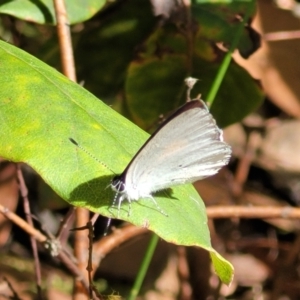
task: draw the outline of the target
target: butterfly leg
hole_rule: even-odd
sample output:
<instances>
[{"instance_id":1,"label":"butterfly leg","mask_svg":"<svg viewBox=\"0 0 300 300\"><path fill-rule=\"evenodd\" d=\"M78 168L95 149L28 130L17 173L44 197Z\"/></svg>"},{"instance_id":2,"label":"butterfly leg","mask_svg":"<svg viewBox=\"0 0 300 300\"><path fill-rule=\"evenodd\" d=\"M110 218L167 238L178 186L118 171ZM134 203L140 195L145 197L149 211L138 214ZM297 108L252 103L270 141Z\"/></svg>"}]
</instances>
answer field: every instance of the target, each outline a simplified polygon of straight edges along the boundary
<instances>
[{"instance_id":1,"label":"butterfly leg","mask_svg":"<svg viewBox=\"0 0 300 300\"><path fill-rule=\"evenodd\" d=\"M121 204L124 199L124 195L122 195L118 197L118 211L117 216L119 219L120 208L121 210Z\"/></svg>"},{"instance_id":2,"label":"butterfly leg","mask_svg":"<svg viewBox=\"0 0 300 300\"><path fill-rule=\"evenodd\" d=\"M109 206L108 211L112 214L113 214L112 209L112 208L116 206L116 204L118 197L120 197L118 193L117 193L114 198L112 204ZM105 230L103 236L106 236L108 234L109 228L111 224L112 219L111 217L109 218L108 219ZM119 199L119 203L121 202ZM119 213L119 210L118 211Z\"/></svg>"},{"instance_id":3,"label":"butterfly leg","mask_svg":"<svg viewBox=\"0 0 300 300\"><path fill-rule=\"evenodd\" d=\"M163 211L158 204L154 198L150 195L147 197L150 198L154 203L155 204L158 211L165 216L168 216L168 214Z\"/></svg>"},{"instance_id":4,"label":"butterfly leg","mask_svg":"<svg viewBox=\"0 0 300 300\"><path fill-rule=\"evenodd\" d=\"M128 199L127 198L129 205L128 218L131 214L131 201L132 200Z\"/></svg>"},{"instance_id":5,"label":"butterfly leg","mask_svg":"<svg viewBox=\"0 0 300 300\"><path fill-rule=\"evenodd\" d=\"M121 196L117 193L116 193L113 200L112 204L110 205L108 209L111 214L112 214L112 210L111 209L115 207L117 202L119 203L122 201L118 200Z\"/></svg>"}]
</instances>

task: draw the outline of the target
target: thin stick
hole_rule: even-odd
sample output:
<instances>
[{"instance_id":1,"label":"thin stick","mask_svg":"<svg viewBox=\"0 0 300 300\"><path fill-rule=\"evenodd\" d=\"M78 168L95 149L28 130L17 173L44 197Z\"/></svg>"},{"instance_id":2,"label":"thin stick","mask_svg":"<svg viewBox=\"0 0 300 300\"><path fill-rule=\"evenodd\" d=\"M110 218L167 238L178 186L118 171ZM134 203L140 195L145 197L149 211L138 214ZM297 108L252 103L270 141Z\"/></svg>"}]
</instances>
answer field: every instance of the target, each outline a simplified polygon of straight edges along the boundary
<instances>
[{"instance_id":1,"label":"thin stick","mask_svg":"<svg viewBox=\"0 0 300 300\"><path fill-rule=\"evenodd\" d=\"M206 208L208 218L218 219L219 218L263 218L268 219L273 218L296 219L300 219L300 208L296 208L288 206L284 207L263 206L259 207L237 206L212 206Z\"/></svg>"},{"instance_id":2,"label":"thin stick","mask_svg":"<svg viewBox=\"0 0 300 300\"><path fill-rule=\"evenodd\" d=\"M86 265L88 261L89 238L84 230L75 230L74 239L75 237L74 246L74 253L77 260L78 267L81 271L81 273L85 275L84 276L85 281L88 281L88 273L86 269ZM77 208L76 211L76 219L75 228L77 228L84 227L89 221L89 211L85 209L81 208ZM81 283L79 282L75 279L76 295L77 293L79 298L84 292L81 286Z\"/></svg>"},{"instance_id":3,"label":"thin stick","mask_svg":"<svg viewBox=\"0 0 300 300\"><path fill-rule=\"evenodd\" d=\"M17 164L17 174L19 185L20 193L23 200L24 211L25 211L27 222L31 227L34 227L33 222L31 215L30 206L28 196L28 190L25 183L20 164ZM37 245L37 241L31 236L30 235L30 240L33 252L35 273L36 278L37 292L38 299L42 299L42 286L40 261L39 260Z\"/></svg>"},{"instance_id":4,"label":"thin stick","mask_svg":"<svg viewBox=\"0 0 300 300\"><path fill-rule=\"evenodd\" d=\"M70 208L62 221L60 225L60 227L56 236L57 239L63 244L65 244L70 232L71 223L73 223L74 218L75 208L74 207L70 207Z\"/></svg>"},{"instance_id":5,"label":"thin stick","mask_svg":"<svg viewBox=\"0 0 300 300\"><path fill-rule=\"evenodd\" d=\"M8 219L18 226L26 232L31 236L41 243L43 243L47 241L47 237L38 230L31 226L25 221L17 215L9 210L9 209L5 207L0 204L0 213L1 213Z\"/></svg>"},{"instance_id":6,"label":"thin stick","mask_svg":"<svg viewBox=\"0 0 300 300\"><path fill-rule=\"evenodd\" d=\"M267 33L263 35L264 40L269 41L279 41L284 40L299 39L300 37L300 30L295 30L293 31L280 31Z\"/></svg>"},{"instance_id":7,"label":"thin stick","mask_svg":"<svg viewBox=\"0 0 300 300\"><path fill-rule=\"evenodd\" d=\"M76 83L76 74L75 70L74 57L72 45L70 29L70 25L67 17L67 13L65 5L64 0L53 0L55 11L57 23L57 31L59 40L61 59L63 74Z\"/></svg>"},{"instance_id":8,"label":"thin stick","mask_svg":"<svg viewBox=\"0 0 300 300\"><path fill-rule=\"evenodd\" d=\"M18 295L16 291L14 289L12 285L6 277L3 277L3 282L4 280L7 284L10 291L12 292L13 296L11 297L9 297L9 299L18 300L22 300ZM3 297L5 297L4 294Z\"/></svg>"}]
</instances>

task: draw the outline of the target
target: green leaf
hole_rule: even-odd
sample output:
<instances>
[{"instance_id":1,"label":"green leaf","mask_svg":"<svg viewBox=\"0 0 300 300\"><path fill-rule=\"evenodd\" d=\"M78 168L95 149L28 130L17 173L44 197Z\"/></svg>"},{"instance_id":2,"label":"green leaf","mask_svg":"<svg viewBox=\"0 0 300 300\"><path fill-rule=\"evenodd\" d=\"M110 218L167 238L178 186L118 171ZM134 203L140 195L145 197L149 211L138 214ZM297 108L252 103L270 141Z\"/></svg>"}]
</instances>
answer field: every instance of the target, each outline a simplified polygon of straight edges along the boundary
<instances>
[{"instance_id":1,"label":"green leaf","mask_svg":"<svg viewBox=\"0 0 300 300\"><path fill-rule=\"evenodd\" d=\"M210 256L212 260L213 264L215 270L222 282L228 285L230 284L232 280L234 275L233 272L233 267L231 264L232 272L228 272L228 261L221 256L218 252L214 251L210 251Z\"/></svg>"},{"instance_id":2,"label":"green leaf","mask_svg":"<svg viewBox=\"0 0 300 300\"><path fill-rule=\"evenodd\" d=\"M149 0L130 0L120 4L118 8L101 19L101 26L95 25L89 26L87 25L76 44L75 50L75 60L77 64L77 71L79 80L84 80L86 89L93 91L94 94L102 98L107 103L111 103L111 100L122 91L128 66L135 55L135 48L148 36L155 25L156 20L152 13Z\"/></svg>"},{"instance_id":3,"label":"green leaf","mask_svg":"<svg viewBox=\"0 0 300 300\"><path fill-rule=\"evenodd\" d=\"M228 1L228 3L217 3L219 2L204 3L200 0L197 4L193 5L192 10L193 17L199 22L199 28L198 37L207 41L215 43L218 42L222 42L226 45L230 45L237 31L240 21L236 16L244 16L246 12L250 12L250 15L254 15L256 8L255 1ZM259 48L259 36L252 28L248 26L244 30L239 42L238 47L241 54L245 57L247 57Z\"/></svg>"},{"instance_id":4,"label":"green leaf","mask_svg":"<svg viewBox=\"0 0 300 300\"><path fill-rule=\"evenodd\" d=\"M153 35L156 37L151 36L144 53L140 53L140 58L132 61L128 69L126 81L126 99L131 118L141 127L147 129L156 124L158 120L159 115L168 113L186 100L184 83L184 79L191 74L191 76L199 79L192 91L192 97L201 94L203 99L205 100L214 79L216 75L224 54L216 49L213 56L211 51L207 49L205 44L198 44L194 51L192 60L188 54L182 51L184 43L181 36L169 31L162 33ZM220 127L225 127L241 120L255 109L260 106L263 100L263 94L261 88L246 71L234 62L231 63L212 107L211 111L217 122ZM159 48L159 56L153 54L147 49L151 49L155 54ZM190 72L189 70L189 59L193 62ZM157 48L153 50L153 43Z\"/></svg>"},{"instance_id":5,"label":"green leaf","mask_svg":"<svg viewBox=\"0 0 300 300\"><path fill-rule=\"evenodd\" d=\"M262 104L264 97L262 90L256 81L250 76L248 72L234 62L232 61L229 67L210 111L217 121L218 125L222 128L239 121L256 109ZM205 99L211 87L213 79L217 72L220 65L219 62L213 62L209 63L198 56L194 56L194 65L195 71L193 76L200 79L200 81L195 87L193 91L196 94L201 92L203 99Z\"/></svg>"},{"instance_id":6,"label":"green leaf","mask_svg":"<svg viewBox=\"0 0 300 300\"><path fill-rule=\"evenodd\" d=\"M121 173L132 157L145 141L148 135L81 87L30 55L4 42L0 42L0 74L6 74L0 77L1 86L0 95L0 141L0 156L16 162L25 162L38 172L43 178L63 199L76 206L84 207L107 216L111 216L110 207L114 194L109 187L110 182L115 173ZM126 220L138 226L145 226L167 241L181 245L201 247L211 252L216 272L225 283L229 283L233 272L231 264L218 255L211 246L205 207L197 192L190 184L161 192L155 197L159 205L169 216L160 213L154 203L148 199L143 199L132 204L131 216L128 215L128 203L122 203L119 218ZM70 142L69 138L76 140L85 151L80 149ZM118 213L116 208L112 208L113 217L117 217Z\"/></svg>"},{"instance_id":7,"label":"green leaf","mask_svg":"<svg viewBox=\"0 0 300 300\"><path fill-rule=\"evenodd\" d=\"M128 72L126 84L126 97L129 111L134 122L143 128L147 129L157 125L157 121L160 114L169 112L182 104L181 97L186 88L184 86L184 79L187 73L184 67L187 63L185 55L167 55L160 58L152 57L148 59L140 60L131 63Z\"/></svg>"},{"instance_id":8,"label":"green leaf","mask_svg":"<svg viewBox=\"0 0 300 300\"><path fill-rule=\"evenodd\" d=\"M0 13L7 14L23 20L28 21L34 22L42 24L56 24L56 20L54 8L53 4L53 0L42 0L38 1L22 0L6 1L8 0L0 0ZM75 24L89 19L99 11L103 7L106 2L105 0L80 0L82 1L65 0L67 15L70 24Z\"/></svg>"}]
</instances>

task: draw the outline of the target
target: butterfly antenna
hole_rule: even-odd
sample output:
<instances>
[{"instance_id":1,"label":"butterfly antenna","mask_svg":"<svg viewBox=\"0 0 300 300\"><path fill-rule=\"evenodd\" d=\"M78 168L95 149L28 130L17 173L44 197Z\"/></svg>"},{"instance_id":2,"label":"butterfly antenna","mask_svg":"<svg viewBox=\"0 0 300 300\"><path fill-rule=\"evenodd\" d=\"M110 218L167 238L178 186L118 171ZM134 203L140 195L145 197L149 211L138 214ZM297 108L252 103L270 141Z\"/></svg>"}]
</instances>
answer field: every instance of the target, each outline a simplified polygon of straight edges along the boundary
<instances>
[{"instance_id":1,"label":"butterfly antenna","mask_svg":"<svg viewBox=\"0 0 300 300\"><path fill-rule=\"evenodd\" d=\"M72 138L69 138L70 142L74 144L76 146L81 150L84 152L93 159L102 165L114 174L116 175L116 173L111 170L107 165L102 162L92 154L88 151Z\"/></svg>"},{"instance_id":2,"label":"butterfly antenna","mask_svg":"<svg viewBox=\"0 0 300 300\"><path fill-rule=\"evenodd\" d=\"M103 236L107 236L109 229L109 228L111 224L112 218L109 218L106 225L105 232L104 230Z\"/></svg>"},{"instance_id":3,"label":"butterfly antenna","mask_svg":"<svg viewBox=\"0 0 300 300\"><path fill-rule=\"evenodd\" d=\"M77 142L72 138L69 138L70 142L72 143L84 152L93 159L98 162L109 170L113 173L115 174L111 169L106 166L108 165L106 165L98 159L88 151L84 148ZM106 236L108 233L109 228L111 224L112 218L109 218L107 222L105 230L103 235ZM115 206L116 200L118 194L116 194L115 198L114 196L113 204L110 207Z\"/></svg>"},{"instance_id":4,"label":"butterfly antenna","mask_svg":"<svg viewBox=\"0 0 300 300\"><path fill-rule=\"evenodd\" d=\"M116 206L117 199L121 196L119 196L119 192L120 186L119 188L115 195L112 203L108 210L111 212L111 208ZM106 236L108 234L109 228L111 224L112 218L110 217L107 222L105 230L103 235ZM119 207L120 205L118 204L118 218L119 216L119 212L120 208ZM121 200L119 200L119 203L121 203Z\"/></svg>"}]
</instances>

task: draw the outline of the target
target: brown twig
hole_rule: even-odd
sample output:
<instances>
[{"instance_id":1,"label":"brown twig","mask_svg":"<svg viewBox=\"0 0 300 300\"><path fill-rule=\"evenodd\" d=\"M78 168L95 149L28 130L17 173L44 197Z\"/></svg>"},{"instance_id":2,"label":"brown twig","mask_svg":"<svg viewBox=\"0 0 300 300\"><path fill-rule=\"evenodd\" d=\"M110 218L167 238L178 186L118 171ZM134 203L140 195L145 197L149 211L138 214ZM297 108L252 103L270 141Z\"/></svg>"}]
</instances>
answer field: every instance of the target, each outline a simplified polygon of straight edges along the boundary
<instances>
[{"instance_id":1,"label":"brown twig","mask_svg":"<svg viewBox=\"0 0 300 300\"><path fill-rule=\"evenodd\" d=\"M20 164L17 164L17 176L19 184L19 188L21 196L23 200L24 209L26 216L27 222L31 227L35 227L33 225L33 221L31 215L30 206L28 196L28 190L25 183ZM42 299L42 287L41 270L37 246L37 241L31 235L30 238L33 253L34 261L35 272L37 288L37 293L38 299Z\"/></svg>"},{"instance_id":2,"label":"brown twig","mask_svg":"<svg viewBox=\"0 0 300 300\"><path fill-rule=\"evenodd\" d=\"M87 268L88 258L89 240L88 236L85 230L75 230L74 239L75 237L74 246L74 253L77 260L78 267L84 276L84 280L88 282L88 275ZM81 208L77 208L75 213L76 215L76 221L75 226L76 228L85 227L89 220L89 211L85 209ZM87 297L88 295L87 291L81 286L81 283L76 280L75 283L76 289L76 293L80 299L84 293Z\"/></svg>"},{"instance_id":3,"label":"brown twig","mask_svg":"<svg viewBox=\"0 0 300 300\"><path fill-rule=\"evenodd\" d=\"M74 263L74 260L72 256L64 251L60 251L57 257L61 260L66 267L70 270L72 274L76 276L76 280L81 283L81 287L85 290L85 294L84 292L85 296L89 290L89 286L88 281L84 277L81 271L78 267L77 264ZM92 298L90 299L94 299L96 298Z\"/></svg>"},{"instance_id":4,"label":"brown twig","mask_svg":"<svg viewBox=\"0 0 300 300\"><path fill-rule=\"evenodd\" d=\"M73 51L71 37L70 29L70 25L67 17L67 13L65 5L64 0L53 0L54 4L55 11L57 23L57 30L60 48L61 60L62 68L64 76L65 75L70 79L76 82L76 75L75 68Z\"/></svg>"},{"instance_id":5,"label":"brown twig","mask_svg":"<svg viewBox=\"0 0 300 300\"><path fill-rule=\"evenodd\" d=\"M243 191L244 185L247 179L251 165L255 157L255 154L260 142L261 138L259 133L255 131L254 131L250 133L245 152L238 164L234 179L234 184L232 189L232 193L234 197L240 197Z\"/></svg>"},{"instance_id":6,"label":"brown twig","mask_svg":"<svg viewBox=\"0 0 300 300\"><path fill-rule=\"evenodd\" d=\"M219 218L267 218L265 219L272 218L297 219L300 219L300 208L296 208L288 206L282 207L263 206L259 207L233 206L212 206L206 208L208 218L218 219Z\"/></svg>"},{"instance_id":7,"label":"brown twig","mask_svg":"<svg viewBox=\"0 0 300 300\"><path fill-rule=\"evenodd\" d=\"M100 215L101 214L95 213L92 217L90 221L93 226L94 226L95 222L96 222Z\"/></svg>"},{"instance_id":8,"label":"brown twig","mask_svg":"<svg viewBox=\"0 0 300 300\"><path fill-rule=\"evenodd\" d=\"M137 227L133 225L129 225L127 226L113 230L112 234L103 238L97 242L94 243L93 248L93 273L96 271L99 266L103 258L114 249L124 242L128 241L129 239L134 237L145 233L149 231L145 228L139 227Z\"/></svg>"},{"instance_id":9,"label":"brown twig","mask_svg":"<svg viewBox=\"0 0 300 300\"><path fill-rule=\"evenodd\" d=\"M186 249L185 247L179 247L177 248L178 262L178 274L180 282L180 294L179 299L185 300L192 299L192 289L190 283L190 272L187 260Z\"/></svg>"},{"instance_id":10,"label":"brown twig","mask_svg":"<svg viewBox=\"0 0 300 300\"><path fill-rule=\"evenodd\" d=\"M88 271L89 291L89 296L91 300L93 296L93 289L92 270L93 270L92 263L92 251L94 235L94 229L93 225L91 221L90 222L89 220L85 226L79 227L72 229L72 231L77 231L88 230L89 247L88 248L88 257L86 269Z\"/></svg>"},{"instance_id":11,"label":"brown twig","mask_svg":"<svg viewBox=\"0 0 300 300\"><path fill-rule=\"evenodd\" d=\"M39 242L42 243L46 242L47 238L47 237L38 230L31 226L25 221L17 215L12 212L8 209L0 204L0 213L1 213L8 219L18 226Z\"/></svg>"},{"instance_id":12,"label":"brown twig","mask_svg":"<svg viewBox=\"0 0 300 300\"><path fill-rule=\"evenodd\" d=\"M298 208L287 206L283 207L263 206L259 207L249 206L211 206L206 208L207 216L212 219L229 218L262 218L269 219L273 218L294 219L300 219L300 208ZM94 244L93 249L97 254L96 256L103 258L113 249L130 238L147 232L147 228L138 228L133 225L129 225L120 229L115 229L111 235L102 239ZM38 230L34 228L18 216L0 204L0 212L6 217L36 239L38 241L43 244L48 238Z\"/></svg>"},{"instance_id":13,"label":"brown twig","mask_svg":"<svg viewBox=\"0 0 300 300\"><path fill-rule=\"evenodd\" d=\"M3 277L3 281L5 281L6 282L8 287L11 292L12 292L13 296L7 297L7 299L20 300L22 300L18 295L16 291L14 289L12 285L6 277Z\"/></svg>"},{"instance_id":14,"label":"brown twig","mask_svg":"<svg viewBox=\"0 0 300 300\"><path fill-rule=\"evenodd\" d=\"M75 207L70 207L70 208L62 221L56 237L62 244L65 244L70 232L71 223L72 223L74 219Z\"/></svg>"},{"instance_id":15,"label":"brown twig","mask_svg":"<svg viewBox=\"0 0 300 300\"><path fill-rule=\"evenodd\" d=\"M300 37L300 31L298 30L294 30L296 31L282 31L267 33L263 35L264 40L269 41L277 41L284 40L299 39Z\"/></svg>"}]
</instances>

